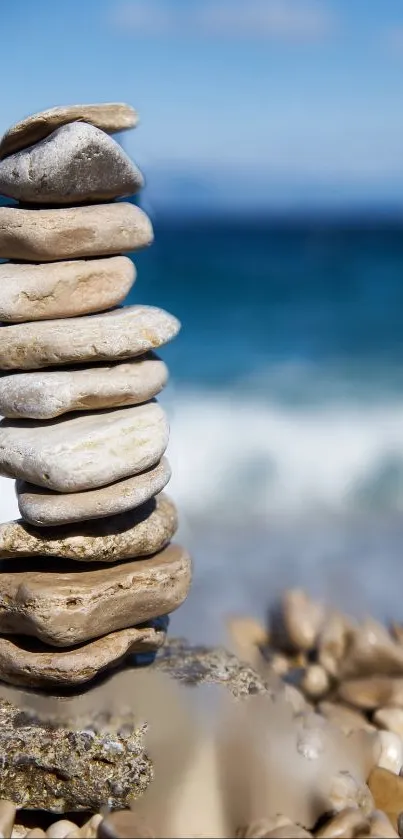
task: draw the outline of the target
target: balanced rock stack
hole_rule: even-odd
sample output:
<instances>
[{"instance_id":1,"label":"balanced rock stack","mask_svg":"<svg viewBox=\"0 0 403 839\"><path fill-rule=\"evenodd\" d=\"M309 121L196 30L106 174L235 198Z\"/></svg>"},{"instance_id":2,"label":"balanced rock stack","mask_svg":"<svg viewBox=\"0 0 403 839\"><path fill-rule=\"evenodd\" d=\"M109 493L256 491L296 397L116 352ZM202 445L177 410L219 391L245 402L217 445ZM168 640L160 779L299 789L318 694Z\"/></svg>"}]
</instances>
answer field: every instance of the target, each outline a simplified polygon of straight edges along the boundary
<instances>
[{"instance_id":1,"label":"balanced rock stack","mask_svg":"<svg viewBox=\"0 0 403 839\"><path fill-rule=\"evenodd\" d=\"M185 600L191 581L191 561L185 549L170 543L177 527L176 507L162 492L171 474L164 456L170 431L163 411L154 398L167 382L167 368L152 351L175 337L181 325L173 316L157 308L138 305L119 307L135 280L135 265L121 252L137 250L152 243L152 225L141 208L120 199L137 192L143 185L142 175L110 134L136 126L136 111L124 104L58 107L33 116L13 126L0 141L0 193L20 203L0 208L0 258L11 260L0 265L0 412L5 418L0 424L0 474L16 479L21 520L0 525L0 643L0 679L12 684L45 687L80 684L123 661L128 654L154 651L165 642L166 616Z\"/></svg>"}]
</instances>

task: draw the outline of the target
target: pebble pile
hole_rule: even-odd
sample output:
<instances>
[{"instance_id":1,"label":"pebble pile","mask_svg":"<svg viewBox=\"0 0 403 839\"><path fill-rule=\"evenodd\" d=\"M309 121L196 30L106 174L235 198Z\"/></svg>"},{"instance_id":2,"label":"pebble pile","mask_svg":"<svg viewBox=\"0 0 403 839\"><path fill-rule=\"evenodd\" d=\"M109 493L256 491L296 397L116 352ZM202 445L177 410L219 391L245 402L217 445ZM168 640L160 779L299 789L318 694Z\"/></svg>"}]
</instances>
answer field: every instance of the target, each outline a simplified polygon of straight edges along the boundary
<instances>
[{"instance_id":1,"label":"pebble pile","mask_svg":"<svg viewBox=\"0 0 403 839\"><path fill-rule=\"evenodd\" d=\"M0 265L0 415L0 473L15 479L21 520L0 525L0 666L0 679L11 684L44 687L77 685L120 663L128 654L154 651L165 642L166 616L184 601L191 582L191 561L185 549L171 543L177 527L177 513L171 500L161 492L170 478L170 467L164 456L169 434L167 418L155 398L167 382L167 367L152 351L174 338L181 327L176 318L161 309L142 305L120 306L135 281L136 271L131 259L121 253L149 246L154 236L149 218L139 207L122 199L140 191L144 178L111 135L137 125L137 113L125 104L104 104L55 108L35 115L13 126L0 141L0 194L19 203L0 207L0 259L11 260Z\"/></svg>"}]
</instances>

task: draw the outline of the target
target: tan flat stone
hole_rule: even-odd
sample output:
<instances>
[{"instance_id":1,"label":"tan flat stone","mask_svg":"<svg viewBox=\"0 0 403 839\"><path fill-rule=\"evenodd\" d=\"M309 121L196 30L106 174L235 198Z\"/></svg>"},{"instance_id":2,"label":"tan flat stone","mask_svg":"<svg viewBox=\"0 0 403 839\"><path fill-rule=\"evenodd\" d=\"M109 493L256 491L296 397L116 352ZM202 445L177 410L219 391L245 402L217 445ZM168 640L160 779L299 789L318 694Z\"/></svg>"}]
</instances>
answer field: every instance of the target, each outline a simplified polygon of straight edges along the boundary
<instances>
[{"instance_id":1,"label":"tan flat stone","mask_svg":"<svg viewBox=\"0 0 403 839\"><path fill-rule=\"evenodd\" d=\"M127 656L134 653L138 654L151 652L163 646L167 634L161 621L161 625L125 629L108 634L103 637L80 646L65 651L47 648L39 642L31 646L26 638L0 638L0 680L13 685L34 688L58 686L65 687L82 684L92 679L99 673L117 666Z\"/></svg>"},{"instance_id":2,"label":"tan flat stone","mask_svg":"<svg viewBox=\"0 0 403 839\"><path fill-rule=\"evenodd\" d=\"M43 566L52 570L25 570L30 567L28 560L14 561L20 564L21 570L0 573L0 633L34 636L46 643L57 647L72 646L130 626L137 625L170 613L180 606L186 597L190 586L192 569L190 557L184 549L171 545L152 557L130 561L117 565L94 569L62 572L63 562L52 562L47 560Z\"/></svg>"},{"instance_id":3,"label":"tan flat stone","mask_svg":"<svg viewBox=\"0 0 403 839\"><path fill-rule=\"evenodd\" d=\"M128 202L109 203L70 208L46 209L37 210L14 207L0 207L0 258L43 262L112 255L127 251L137 250L151 244L153 237L152 225L147 215L139 208Z\"/></svg>"},{"instance_id":4,"label":"tan flat stone","mask_svg":"<svg viewBox=\"0 0 403 839\"><path fill-rule=\"evenodd\" d=\"M0 265L0 322L20 322L72 317L103 311L122 303L134 283L136 274L133 262L126 256L119 256L99 259L49 263L39 265L31 264L5 263Z\"/></svg>"},{"instance_id":5,"label":"tan flat stone","mask_svg":"<svg viewBox=\"0 0 403 839\"><path fill-rule=\"evenodd\" d=\"M37 419L42 420L51 419L66 413L120 407L146 402L158 394L166 384L168 377L166 364L154 356L150 355L120 363L108 365L99 364L83 368L79 367L23 373L16 373L0 376L0 414L8 418Z\"/></svg>"},{"instance_id":6,"label":"tan flat stone","mask_svg":"<svg viewBox=\"0 0 403 839\"><path fill-rule=\"evenodd\" d=\"M165 457L157 465L144 472L99 489L75 493L57 493L23 482L17 481L17 498L20 512L25 521L35 526L51 527L111 516L139 507L164 489L171 476L171 469Z\"/></svg>"},{"instance_id":7,"label":"tan flat stone","mask_svg":"<svg viewBox=\"0 0 403 839\"><path fill-rule=\"evenodd\" d=\"M353 706L365 710L374 710L382 706L388 705L400 707L403 707L403 678L382 676L372 676L372 677L353 679L347 679L339 685L338 692L339 697L344 701Z\"/></svg>"},{"instance_id":8,"label":"tan flat stone","mask_svg":"<svg viewBox=\"0 0 403 839\"><path fill-rule=\"evenodd\" d=\"M74 121L82 121L93 125L109 134L120 132L136 127L138 120L138 115L132 107L123 103L104 103L102 104L90 104L62 106L51 108L29 116L11 126L3 136L0 142L0 159L22 148L26 148L44 138L61 126Z\"/></svg>"},{"instance_id":9,"label":"tan flat stone","mask_svg":"<svg viewBox=\"0 0 403 839\"><path fill-rule=\"evenodd\" d=\"M10 559L18 557L56 557L85 562L101 562L110 563L130 558L152 554L159 551L169 543L177 529L178 524L175 504L163 494L130 511L99 520L56 528L34 528L21 520L0 524L0 559Z\"/></svg>"},{"instance_id":10,"label":"tan flat stone","mask_svg":"<svg viewBox=\"0 0 403 839\"><path fill-rule=\"evenodd\" d=\"M136 305L119 308L107 313L76 318L42 321L4 326L0 328L0 368L4 370L13 369L36 369L49 366L105 361L116 361L141 355L170 341L177 335L180 329L180 323L175 317L156 307Z\"/></svg>"},{"instance_id":11,"label":"tan flat stone","mask_svg":"<svg viewBox=\"0 0 403 839\"><path fill-rule=\"evenodd\" d=\"M34 145L16 152L0 162L0 194L29 204L68 204L73 205L84 202L104 201L131 195L139 191L144 184L143 176L118 143L104 132L89 123L76 121L60 127L43 140Z\"/></svg>"},{"instance_id":12,"label":"tan flat stone","mask_svg":"<svg viewBox=\"0 0 403 839\"><path fill-rule=\"evenodd\" d=\"M142 405L126 408L75 415L71 417L43 422L28 420L3 420L0 424L0 474L10 477L17 478L60 492L78 492L108 485L123 478L142 472L159 462L168 444L169 428L163 409L153 401Z\"/></svg>"}]
</instances>

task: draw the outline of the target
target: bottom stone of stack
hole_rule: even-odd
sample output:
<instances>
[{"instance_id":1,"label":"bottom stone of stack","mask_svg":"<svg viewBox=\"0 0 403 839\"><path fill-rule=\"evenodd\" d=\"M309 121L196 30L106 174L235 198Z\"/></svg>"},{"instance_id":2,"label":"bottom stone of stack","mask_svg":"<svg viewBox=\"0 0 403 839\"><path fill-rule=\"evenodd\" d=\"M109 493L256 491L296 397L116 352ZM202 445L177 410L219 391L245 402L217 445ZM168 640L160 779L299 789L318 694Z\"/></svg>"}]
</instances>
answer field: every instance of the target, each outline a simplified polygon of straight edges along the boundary
<instances>
[{"instance_id":1,"label":"bottom stone of stack","mask_svg":"<svg viewBox=\"0 0 403 839\"><path fill-rule=\"evenodd\" d=\"M165 643L167 621L162 620L149 625L129 628L114 632L78 647L60 650L48 647L40 642L31 644L28 638L20 636L16 638L0 637L0 680L15 686L23 686L32 688L73 687L90 681L104 671L115 668L131 654L146 654L153 653Z\"/></svg>"},{"instance_id":2,"label":"bottom stone of stack","mask_svg":"<svg viewBox=\"0 0 403 839\"><path fill-rule=\"evenodd\" d=\"M27 635L54 647L72 647L116 631L143 624L176 610L186 598L191 584L192 566L189 554L178 545L170 545L152 556L104 566L39 558L6 560L1 564L0 581L0 633L8 635Z\"/></svg>"}]
</instances>

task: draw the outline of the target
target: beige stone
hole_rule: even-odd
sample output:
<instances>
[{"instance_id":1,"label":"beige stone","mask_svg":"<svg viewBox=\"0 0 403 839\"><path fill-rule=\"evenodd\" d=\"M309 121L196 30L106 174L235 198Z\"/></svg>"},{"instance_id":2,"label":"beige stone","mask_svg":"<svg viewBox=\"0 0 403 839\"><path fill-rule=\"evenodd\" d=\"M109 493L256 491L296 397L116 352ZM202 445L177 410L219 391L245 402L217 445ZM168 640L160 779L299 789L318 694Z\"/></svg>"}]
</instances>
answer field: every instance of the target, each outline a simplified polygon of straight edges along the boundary
<instances>
[{"instance_id":1,"label":"beige stone","mask_svg":"<svg viewBox=\"0 0 403 839\"><path fill-rule=\"evenodd\" d=\"M83 562L100 562L109 563L154 553L165 547L172 538L178 527L176 508L172 501L163 494L130 511L99 520L56 528L34 528L21 520L0 525L0 559L11 559L19 557L55 557Z\"/></svg>"},{"instance_id":2,"label":"beige stone","mask_svg":"<svg viewBox=\"0 0 403 839\"><path fill-rule=\"evenodd\" d=\"M339 677L342 679L362 676L377 675L403 676L403 647L393 639L383 625L372 619L367 619L363 624L350 631L349 636L348 646L340 662L339 669Z\"/></svg>"},{"instance_id":3,"label":"beige stone","mask_svg":"<svg viewBox=\"0 0 403 839\"><path fill-rule=\"evenodd\" d=\"M103 103L101 104L91 104L60 106L45 110L29 116L11 126L3 136L0 143L0 159L20 149L32 145L50 134L59 127L74 121L82 121L93 125L109 134L124 131L135 127L138 122L138 115L132 107L124 103Z\"/></svg>"},{"instance_id":4,"label":"beige stone","mask_svg":"<svg viewBox=\"0 0 403 839\"><path fill-rule=\"evenodd\" d=\"M266 839L303 839L307 838L312 837L312 833L307 831L299 825L291 824L287 825L281 826L270 832L266 834Z\"/></svg>"},{"instance_id":5,"label":"beige stone","mask_svg":"<svg viewBox=\"0 0 403 839\"><path fill-rule=\"evenodd\" d=\"M175 317L156 307L135 305L116 309L110 312L78 318L51 320L4 326L0 329L0 369L6 370L17 369L29 370L58 365L106 361L117 361L141 355L170 341L179 333L180 323Z\"/></svg>"},{"instance_id":6,"label":"beige stone","mask_svg":"<svg viewBox=\"0 0 403 839\"><path fill-rule=\"evenodd\" d=\"M111 200L132 195L142 188L144 181L142 174L115 140L96 127L87 123L76 121L60 127L38 143L15 153L0 161L0 194L28 204L41 205L59 205Z\"/></svg>"},{"instance_id":7,"label":"beige stone","mask_svg":"<svg viewBox=\"0 0 403 839\"><path fill-rule=\"evenodd\" d=\"M342 771L338 772L333 778L330 786L329 795L329 800L333 811L336 813L350 807L358 807L364 816L369 817L374 809L374 803L371 791L366 784L357 776L348 771Z\"/></svg>"},{"instance_id":8,"label":"beige stone","mask_svg":"<svg viewBox=\"0 0 403 839\"><path fill-rule=\"evenodd\" d=\"M381 752L377 762L377 765L390 771L399 774L403 764L403 744L399 735L394 732L384 730L378 731L378 736L381 747Z\"/></svg>"},{"instance_id":9,"label":"beige stone","mask_svg":"<svg viewBox=\"0 0 403 839\"><path fill-rule=\"evenodd\" d=\"M102 839L155 839L156 834L147 822L134 810L121 810L121 811L110 813L104 818L99 826L97 835Z\"/></svg>"},{"instance_id":10,"label":"beige stone","mask_svg":"<svg viewBox=\"0 0 403 839\"><path fill-rule=\"evenodd\" d=\"M375 676L366 678L352 679L348 679L341 683L338 689L339 697L344 701L356 707L366 710L373 710L385 705L395 705L399 707L403 707L403 678L397 678L381 676Z\"/></svg>"},{"instance_id":11,"label":"beige stone","mask_svg":"<svg viewBox=\"0 0 403 839\"><path fill-rule=\"evenodd\" d=\"M393 707L384 707L378 709L373 716L373 720L378 727L395 733L402 737L403 737L403 708Z\"/></svg>"},{"instance_id":12,"label":"beige stone","mask_svg":"<svg viewBox=\"0 0 403 839\"><path fill-rule=\"evenodd\" d=\"M172 545L152 557L96 569L61 572L61 562L44 562L43 567L50 570L29 570L30 564L25 560L21 560L21 570L5 571L0 572L0 632L7 634L21 634L33 636L52 646L61 647L73 646L117 630L140 624L171 612L180 606L187 596L191 579L191 559L184 549Z\"/></svg>"},{"instance_id":13,"label":"beige stone","mask_svg":"<svg viewBox=\"0 0 403 839\"><path fill-rule=\"evenodd\" d=\"M119 256L99 259L49 263L39 265L31 264L5 263L0 265L0 322L21 322L71 317L103 311L122 303L134 283L136 273L133 262L127 257Z\"/></svg>"},{"instance_id":14,"label":"beige stone","mask_svg":"<svg viewBox=\"0 0 403 839\"><path fill-rule=\"evenodd\" d=\"M167 484L171 476L171 470L167 459L163 458L157 465L144 472L99 489L75 493L57 493L23 482L17 482L17 496L20 513L26 522L35 526L51 527L116 515L138 507L160 492Z\"/></svg>"},{"instance_id":15,"label":"beige stone","mask_svg":"<svg viewBox=\"0 0 403 839\"><path fill-rule=\"evenodd\" d=\"M64 839L74 830L78 830L77 825L71 821L64 819L60 819L52 824L46 831L46 836L50 839Z\"/></svg>"},{"instance_id":16,"label":"beige stone","mask_svg":"<svg viewBox=\"0 0 403 839\"><path fill-rule=\"evenodd\" d=\"M98 674L119 664L130 654L140 654L152 652L163 646L166 638L166 628L161 620L154 625L128 628L107 634L102 637L79 646L63 650L47 647L39 642L33 643L27 638L0 637L0 677L2 681L13 685L34 688L66 687L83 684L91 680Z\"/></svg>"},{"instance_id":17,"label":"beige stone","mask_svg":"<svg viewBox=\"0 0 403 839\"><path fill-rule=\"evenodd\" d=\"M305 592L298 590L291 590L285 593L282 603L282 615L286 637L292 647L303 651L307 651L313 648L320 630L323 620L324 611L322 606L311 599Z\"/></svg>"},{"instance_id":18,"label":"beige stone","mask_svg":"<svg viewBox=\"0 0 403 839\"><path fill-rule=\"evenodd\" d=\"M354 630L354 624L343 615L337 612L333 612L327 616L318 638L318 661L332 677L338 678L340 669L346 652L351 634Z\"/></svg>"},{"instance_id":19,"label":"beige stone","mask_svg":"<svg viewBox=\"0 0 403 839\"><path fill-rule=\"evenodd\" d=\"M321 698L329 692L330 684L329 677L325 669L320 664L312 664L307 667L300 684L301 688L306 696L314 700Z\"/></svg>"},{"instance_id":20,"label":"beige stone","mask_svg":"<svg viewBox=\"0 0 403 839\"><path fill-rule=\"evenodd\" d=\"M63 368L55 370L50 369L24 373L16 373L0 376L0 414L8 418L36 419L41 420L51 419L66 413L119 407L144 403L158 394L164 387L168 379L168 371L166 365L157 358L147 354L138 358L106 365L101 363L86 367Z\"/></svg>"},{"instance_id":21,"label":"beige stone","mask_svg":"<svg viewBox=\"0 0 403 839\"><path fill-rule=\"evenodd\" d=\"M108 485L123 478L140 473L159 462L168 444L169 428L163 409L154 401L143 405L106 411L80 414L64 419L57 419L41 423L30 420L3 420L0 424L0 474L10 477L17 478L60 492L78 492Z\"/></svg>"},{"instance_id":22,"label":"beige stone","mask_svg":"<svg viewBox=\"0 0 403 839\"><path fill-rule=\"evenodd\" d=\"M37 210L14 207L0 207L0 258L44 262L90 257L107 256L140 249L152 243L153 237L152 225L147 215L139 208L128 202L108 203L70 208L44 209Z\"/></svg>"}]
</instances>

